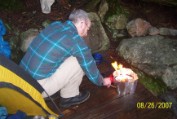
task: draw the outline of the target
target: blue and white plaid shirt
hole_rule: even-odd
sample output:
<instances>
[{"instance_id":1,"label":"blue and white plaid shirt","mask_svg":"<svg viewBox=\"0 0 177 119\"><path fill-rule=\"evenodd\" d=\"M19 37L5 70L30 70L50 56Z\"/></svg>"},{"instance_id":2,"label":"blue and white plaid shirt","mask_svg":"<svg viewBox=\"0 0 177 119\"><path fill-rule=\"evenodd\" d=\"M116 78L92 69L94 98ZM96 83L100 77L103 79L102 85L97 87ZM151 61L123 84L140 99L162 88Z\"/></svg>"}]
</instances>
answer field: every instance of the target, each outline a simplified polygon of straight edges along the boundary
<instances>
[{"instance_id":1,"label":"blue and white plaid shirt","mask_svg":"<svg viewBox=\"0 0 177 119\"><path fill-rule=\"evenodd\" d=\"M57 21L52 23L42 31L39 34L32 42L29 47L25 55L21 61L20 66L30 73L33 78L37 80L43 79L51 76L56 70L63 62L66 59L71 56L72 56L76 57L79 63L86 75L89 79L91 81L95 84L99 86L103 85L102 84L102 80L103 78L99 71L93 58L90 50L86 44L85 43L83 38L79 36L76 28L72 22L68 20L68 21L64 22L64 23Z\"/></svg>"}]
</instances>

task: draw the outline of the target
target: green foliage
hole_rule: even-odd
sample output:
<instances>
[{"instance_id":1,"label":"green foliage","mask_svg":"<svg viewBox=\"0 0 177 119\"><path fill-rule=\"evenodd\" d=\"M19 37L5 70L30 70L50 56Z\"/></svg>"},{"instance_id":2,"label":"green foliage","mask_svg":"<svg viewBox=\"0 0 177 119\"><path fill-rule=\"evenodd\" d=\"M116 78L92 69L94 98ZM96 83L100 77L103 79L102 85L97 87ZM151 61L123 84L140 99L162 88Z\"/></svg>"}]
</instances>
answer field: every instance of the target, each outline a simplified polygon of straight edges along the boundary
<instances>
[{"instance_id":1,"label":"green foliage","mask_svg":"<svg viewBox=\"0 0 177 119\"><path fill-rule=\"evenodd\" d=\"M0 10L19 10L24 8L23 1L21 0L0 0Z\"/></svg>"}]
</instances>

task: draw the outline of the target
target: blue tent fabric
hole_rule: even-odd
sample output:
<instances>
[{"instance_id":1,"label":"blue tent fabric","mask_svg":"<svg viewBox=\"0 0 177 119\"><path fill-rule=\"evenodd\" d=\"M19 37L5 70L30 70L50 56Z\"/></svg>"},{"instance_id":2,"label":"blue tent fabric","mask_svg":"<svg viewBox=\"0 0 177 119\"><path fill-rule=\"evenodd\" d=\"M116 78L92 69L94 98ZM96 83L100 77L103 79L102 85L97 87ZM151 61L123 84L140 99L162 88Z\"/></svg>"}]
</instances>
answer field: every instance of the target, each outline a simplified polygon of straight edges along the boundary
<instances>
[{"instance_id":1,"label":"blue tent fabric","mask_svg":"<svg viewBox=\"0 0 177 119\"><path fill-rule=\"evenodd\" d=\"M25 119L27 117L26 113L23 112L19 110L14 114L9 116L8 115L7 119Z\"/></svg>"},{"instance_id":2,"label":"blue tent fabric","mask_svg":"<svg viewBox=\"0 0 177 119\"><path fill-rule=\"evenodd\" d=\"M3 35L5 35L6 31L6 29L1 19L0 20L0 55L3 55L9 58L10 58L11 54L11 51L9 43L3 40Z\"/></svg>"},{"instance_id":3,"label":"blue tent fabric","mask_svg":"<svg viewBox=\"0 0 177 119\"><path fill-rule=\"evenodd\" d=\"M10 58L11 54L11 51L9 43L5 41L0 41L0 55L3 55L7 57L8 58Z\"/></svg>"},{"instance_id":4,"label":"blue tent fabric","mask_svg":"<svg viewBox=\"0 0 177 119\"><path fill-rule=\"evenodd\" d=\"M6 31L6 29L4 25L2 20L0 18L0 44L3 40L3 35L5 35Z\"/></svg>"},{"instance_id":5,"label":"blue tent fabric","mask_svg":"<svg viewBox=\"0 0 177 119\"><path fill-rule=\"evenodd\" d=\"M4 107L0 107L0 119L6 119L8 114L7 113L7 109Z\"/></svg>"}]
</instances>

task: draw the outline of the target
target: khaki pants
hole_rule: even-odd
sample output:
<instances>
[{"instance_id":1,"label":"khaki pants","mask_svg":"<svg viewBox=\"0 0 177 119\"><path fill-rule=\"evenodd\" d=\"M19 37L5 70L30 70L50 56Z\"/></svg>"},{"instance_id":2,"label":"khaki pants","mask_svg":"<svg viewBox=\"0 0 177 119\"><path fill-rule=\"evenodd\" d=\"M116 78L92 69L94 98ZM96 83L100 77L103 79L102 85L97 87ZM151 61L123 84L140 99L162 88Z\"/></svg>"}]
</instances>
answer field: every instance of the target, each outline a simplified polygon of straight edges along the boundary
<instances>
[{"instance_id":1,"label":"khaki pants","mask_svg":"<svg viewBox=\"0 0 177 119\"><path fill-rule=\"evenodd\" d=\"M67 58L56 71L52 76L38 81L40 84L45 90L49 95L52 95L58 91L60 91L60 96L64 98L68 98L73 97L79 94L79 87L82 81L82 79L84 75L84 73L78 62L76 58L71 56L72 57ZM42 94L44 98L48 96L47 95L44 91L43 94Z\"/></svg>"}]
</instances>

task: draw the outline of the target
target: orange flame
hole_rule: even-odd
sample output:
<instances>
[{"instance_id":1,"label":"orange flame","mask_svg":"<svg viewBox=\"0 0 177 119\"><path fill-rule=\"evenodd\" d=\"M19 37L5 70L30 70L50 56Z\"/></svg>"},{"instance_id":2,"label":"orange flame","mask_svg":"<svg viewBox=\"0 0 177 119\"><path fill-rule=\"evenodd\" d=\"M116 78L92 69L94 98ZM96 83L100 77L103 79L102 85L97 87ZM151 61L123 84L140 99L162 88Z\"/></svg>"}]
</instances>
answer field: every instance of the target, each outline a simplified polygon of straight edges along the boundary
<instances>
[{"instance_id":1,"label":"orange flame","mask_svg":"<svg viewBox=\"0 0 177 119\"><path fill-rule=\"evenodd\" d=\"M125 82L127 80L123 76L125 75L122 75L122 74L124 74L124 72L123 69L124 69L122 64L118 64L117 61L114 61L113 63L111 63L112 66L115 69L115 71L113 74L116 77L118 76L120 78L115 80L119 80L120 82ZM123 71L123 72L122 71ZM120 75L121 74L121 75Z\"/></svg>"},{"instance_id":2,"label":"orange flame","mask_svg":"<svg viewBox=\"0 0 177 119\"><path fill-rule=\"evenodd\" d=\"M115 61L112 63L111 64L115 70L118 70L124 67L123 66L122 64L118 64L117 61Z\"/></svg>"},{"instance_id":3,"label":"orange flame","mask_svg":"<svg viewBox=\"0 0 177 119\"><path fill-rule=\"evenodd\" d=\"M125 82L129 80L129 81L133 81L138 79L138 78L137 74L133 72L130 68L124 68L122 64L119 64L115 61L112 63L111 64L115 70L113 73L113 75L115 79L115 80L123 82Z\"/></svg>"}]
</instances>

